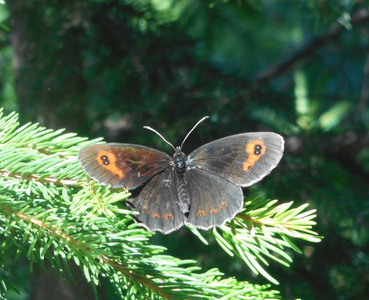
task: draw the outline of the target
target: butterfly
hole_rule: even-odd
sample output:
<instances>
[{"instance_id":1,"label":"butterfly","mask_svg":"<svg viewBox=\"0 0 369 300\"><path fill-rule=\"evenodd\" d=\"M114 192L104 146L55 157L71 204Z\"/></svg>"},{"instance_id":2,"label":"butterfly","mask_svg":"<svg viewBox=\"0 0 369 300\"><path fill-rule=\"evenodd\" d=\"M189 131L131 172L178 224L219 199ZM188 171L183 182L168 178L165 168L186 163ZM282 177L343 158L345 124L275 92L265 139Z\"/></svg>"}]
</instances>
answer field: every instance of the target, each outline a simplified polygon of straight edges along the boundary
<instances>
[{"instance_id":1,"label":"butterfly","mask_svg":"<svg viewBox=\"0 0 369 300\"><path fill-rule=\"evenodd\" d=\"M252 132L233 135L218 139L202 146L187 155L182 152L182 148L185 141L198 124L208 117L203 117L188 133L180 146L176 148L166 140L160 133L149 127L144 127L153 131L174 149L174 153L172 157L163 152L145 146L130 144L117 143L97 144L84 147L79 152L78 157L84 171L92 178L101 184L117 188L124 187L129 190L138 190L137 194L127 202L128 208L139 213L136 217L140 225L151 231L157 231L168 234L186 225L205 230L222 225L227 221L232 219L243 209L243 196L242 187L248 187L261 180L275 168L281 159L284 151L284 138L278 134L271 132Z\"/></svg>"}]
</instances>

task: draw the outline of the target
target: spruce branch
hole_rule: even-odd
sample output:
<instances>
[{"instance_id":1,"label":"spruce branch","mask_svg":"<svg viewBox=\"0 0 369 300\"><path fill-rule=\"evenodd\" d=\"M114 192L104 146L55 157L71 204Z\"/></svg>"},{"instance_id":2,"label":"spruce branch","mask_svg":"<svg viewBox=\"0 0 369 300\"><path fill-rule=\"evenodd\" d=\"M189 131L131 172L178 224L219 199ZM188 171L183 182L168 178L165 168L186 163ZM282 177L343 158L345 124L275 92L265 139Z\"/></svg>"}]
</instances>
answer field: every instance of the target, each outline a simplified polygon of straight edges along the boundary
<instances>
[{"instance_id":1,"label":"spruce branch","mask_svg":"<svg viewBox=\"0 0 369 300\"><path fill-rule=\"evenodd\" d=\"M320 242L322 237L310 229L316 224L312 219L316 218L315 210L304 211L308 204L304 204L299 207L291 209L293 202L286 203L276 206L277 200L267 200L256 197L246 199L243 211L237 215L234 222L217 228L214 228L212 232L215 239L222 249L231 256L237 256L242 259L251 270L256 274L260 274L270 281L275 284L279 284L278 281L269 274L262 265L269 266L268 258L284 266L289 267L292 260L291 256L287 254L286 249L292 249L301 255L302 252L288 237L304 240L315 243ZM209 244L198 231L192 229L201 239L205 244Z\"/></svg>"},{"instance_id":2,"label":"spruce branch","mask_svg":"<svg viewBox=\"0 0 369 300\"><path fill-rule=\"evenodd\" d=\"M216 268L203 272L193 260L182 260L164 253L166 248L150 243L149 238L154 234L138 226L133 220L133 213L125 207L124 202L130 195L125 189L115 190L100 185L93 181L88 181L77 160L77 152L83 146L99 142L100 139L89 141L74 134L50 130L31 123L19 127L16 113L0 117L0 250L6 252L15 247L33 263L43 265L48 260L58 276L66 280L71 277L67 262L73 260L80 268L88 282L93 286L101 284L101 278L107 278L121 299L206 299L279 299L279 292L271 289L269 285L256 285L233 278L225 278ZM312 212L303 212L305 207L290 209L290 205L275 206L273 201L253 199L246 202L244 211L239 214L233 223L211 231L217 242L227 253L241 257L253 272L262 274L272 282L276 282L260 264L268 265L268 258L287 266L292 260L284 250L290 248L298 251L290 239L303 239L314 243L320 239L310 229L314 222ZM2 271L0 275L0 284L5 287L2 291L12 287L8 279L9 272ZM203 233L192 231L206 243ZM6 261L0 260L3 270L7 270Z\"/></svg>"}]
</instances>

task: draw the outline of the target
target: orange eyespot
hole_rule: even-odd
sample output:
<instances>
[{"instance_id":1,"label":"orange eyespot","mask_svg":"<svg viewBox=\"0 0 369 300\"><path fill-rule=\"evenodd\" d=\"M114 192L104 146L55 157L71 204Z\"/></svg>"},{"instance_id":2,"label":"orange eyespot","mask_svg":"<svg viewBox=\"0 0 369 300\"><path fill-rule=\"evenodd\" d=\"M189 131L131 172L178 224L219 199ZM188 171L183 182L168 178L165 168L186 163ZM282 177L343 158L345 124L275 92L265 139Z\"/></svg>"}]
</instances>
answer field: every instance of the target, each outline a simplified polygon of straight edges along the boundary
<instances>
[{"instance_id":1,"label":"orange eyespot","mask_svg":"<svg viewBox=\"0 0 369 300\"><path fill-rule=\"evenodd\" d=\"M159 218L160 219L161 218L160 214L154 213L152 215L153 218Z\"/></svg>"},{"instance_id":2,"label":"orange eyespot","mask_svg":"<svg viewBox=\"0 0 369 300\"><path fill-rule=\"evenodd\" d=\"M228 207L228 203L224 201L222 203L221 201L220 208L223 209L224 209Z\"/></svg>"},{"instance_id":3,"label":"orange eyespot","mask_svg":"<svg viewBox=\"0 0 369 300\"><path fill-rule=\"evenodd\" d=\"M149 214L149 210L147 206L145 204L141 209L141 210L144 214L145 211L148 215Z\"/></svg>"},{"instance_id":4,"label":"orange eyespot","mask_svg":"<svg viewBox=\"0 0 369 300\"><path fill-rule=\"evenodd\" d=\"M174 216L173 215L168 213L169 214L165 214L164 218L166 219L164 220L174 220Z\"/></svg>"},{"instance_id":5,"label":"orange eyespot","mask_svg":"<svg viewBox=\"0 0 369 300\"><path fill-rule=\"evenodd\" d=\"M204 210L200 210L196 213L196 217L204 217L206 214Z\"/></svg>"},{"instance_id":6,"label":"orange eyespot","mask_svg":"<svg viewBox=\"0 0 369 300\"><path fill-rule=\"evenodd\" d=\"M114 153L106 150L103 150L98 152L97 156L97 160L100 166L107 170L116 178L124 178L125 176L124 172L116 165L117 159L117 158Z\"/></svg>"},{"instance_id":7,"label":"orange eyespot","mask_svg":"<svg viewBox=\"0 0 369 300\"><path fill-rule=\"evenodd\" d=\"M246 144L246 148L245 151L248 155L247 159L243 162L243 170L247 172L252 170L255 164L260 158L261 156L265 154L266 148L265 144L264 144L263 140L255 140Z\"/></svg>"}]
</instances>

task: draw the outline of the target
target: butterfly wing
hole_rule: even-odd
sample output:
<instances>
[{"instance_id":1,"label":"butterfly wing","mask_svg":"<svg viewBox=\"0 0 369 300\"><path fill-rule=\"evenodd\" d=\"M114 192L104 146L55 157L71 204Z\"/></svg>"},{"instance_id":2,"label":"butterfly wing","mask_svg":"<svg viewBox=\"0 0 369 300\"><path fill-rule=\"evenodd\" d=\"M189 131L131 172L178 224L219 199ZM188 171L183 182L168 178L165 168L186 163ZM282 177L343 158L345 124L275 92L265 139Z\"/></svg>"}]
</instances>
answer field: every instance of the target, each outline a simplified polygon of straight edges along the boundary
<instances>
[{"instance_id":1,"label":"butterfly wing","mask_svg":"<svg viewBox=\"0 0 369 300\"><path fill-rule=\"evenodd\" d=\"M174 173L171 169L167 169L167 170L153 177L142 189L138 195L131 200L127 201L128 204L131 209L140 213L136 218L143 223L141 225L151 231L159 231L165 234L167 234L180 228L184 223L184 215L181 211L179 205L178 196L176 192Z\"/></svg>"},{"instance_id":2,"label":"butterfly wing","mask_svg":"<svg viewBox=\"0 0 369 300\"><path fill-rule=\"evenodd\" d=\"M195 168L188 171L187 176L188 190L191 201L190 211L186 220L185 221L186 225L190 225L196 228L207 230L214 226L218 226L222 225L228 220L233 219L238 212L243 208L243 198L242 189L228 180L221 177L215 174L199 168Z\"/></svg>"},{"instance_id":3,"label":"butterfly wing","mask_svg":"<svg viewBox=\"0 0 369 300\"><path fill-rule=\"evenodd\" d=\"M92 178L104 185L110 185L114 188L126 187L129 190L134 189L141 185L157 174L169 167L170 156L160 151L144 146L128 144L109 143L107 144L97 144L85 147L80 150L78 156L80 162L85 172Z\"/></svg>"},{"instance_id":4,"label":"butterfly wing","mask_svg":"<svg viewBox=\"0 0 369 300\"><path fill-rule=\"evenodd\" d=\"M278 164L283 154L284 146L284 141L282 137L276 133L266 132L256 132L254 133L245 133L222 138L204 145L194 151L188 156L187 163L191 168L198 168L217 175L226 179L239 186L245 187L253 184L259 181L271 172Z\"/></svg>"}]
</instances>

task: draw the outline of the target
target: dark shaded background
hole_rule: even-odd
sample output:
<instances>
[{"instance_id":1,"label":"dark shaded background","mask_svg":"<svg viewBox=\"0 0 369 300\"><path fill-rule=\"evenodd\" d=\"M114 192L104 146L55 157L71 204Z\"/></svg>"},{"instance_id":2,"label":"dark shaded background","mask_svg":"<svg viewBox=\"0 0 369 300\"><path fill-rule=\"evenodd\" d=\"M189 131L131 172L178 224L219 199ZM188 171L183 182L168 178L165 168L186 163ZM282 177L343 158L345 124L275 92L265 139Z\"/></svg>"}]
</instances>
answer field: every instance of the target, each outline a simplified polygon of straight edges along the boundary
<instances>
[{"instance_id":1,"label":"dark shaded background","mask_svg":"<svg viewBox=\"0 0 369 300\"><path fill-rule=\"evenodd\" d=\"M246 193L260 193L269 198L277 198L282 202L294 201L298 205L308 202L318 213L316 231L325 237L321 244L298 243L304 252L303 256L291 253L295 260L289 269L273 263L268 269L280 282L279 289L284 299L369 299L369 195L368 191L369 169L369 51L369 11L366 1L250 1L146 0L137 1L119 0L81 1L8 0L5 5L0 5L0 19L3 23L0 34L0 101L6 112L19 111L22 122L37 122L54 129L64 128L92 138L102 136L108 141L139 143L172 153L171 149L152 133L143 129L143 125L154 127L174 144L179 144L190 128L205 114L211 119L200 125L187 141L183 151L188 152L216 138L241 132L267 130L278 132L286 137L286 153L280 165L269 177ZM186 228L168 236L156 235L154 241L168 247L171 254L184 258L197 257L200 265L206 268L217 266L228 275L256 283L267 283L263 277L254 278L242 261L223 256L204 247ZM40 292L53 276L43 276L44 271L28 274L28 268L16 266L25 299L41 299ZM84 299L70 286L64 288L73 295L65 299ZM101 291L102 298L114 298L107 287ZM24 278L32 277L32 285Z\"/></svg>"}]
</instances>

